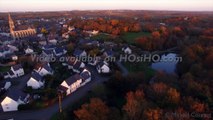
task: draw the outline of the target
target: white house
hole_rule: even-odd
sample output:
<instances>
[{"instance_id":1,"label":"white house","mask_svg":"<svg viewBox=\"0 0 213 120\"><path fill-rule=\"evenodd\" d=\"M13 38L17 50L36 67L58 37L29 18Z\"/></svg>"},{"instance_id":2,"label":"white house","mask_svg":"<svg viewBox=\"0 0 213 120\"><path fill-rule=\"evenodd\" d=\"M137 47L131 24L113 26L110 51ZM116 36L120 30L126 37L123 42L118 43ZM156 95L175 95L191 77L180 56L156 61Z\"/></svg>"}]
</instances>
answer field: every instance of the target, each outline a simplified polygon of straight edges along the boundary
<instances>
[{"instance_id":1,"label":"white house","mask_svg":"<svg viewBox=\"0 0 213 120\"><path fill-rule=\"evenodd\" d=\"M1 103L2 108L4 112L12 111L16 111L18 110L18 106L21 104L25 104L29 102L29 96L30 98L29 94L23 93L22 91L18 90L10 90L8 93L8 94L3 100Z\"/></svg>"},{"instance_id":2,"label":"white house","mask_svg":"<svg viewBox=\"0 0 213 120\"><path fill-rule=\"evenodd\" d=\"M30 54L34 52L34 50L28 46L28 47L24 50L26 54Z\"/></svg>"},{"instance_id":3,"label":"white house","mask_svg":"<svg viewBox=\"0 0 213 120\"><path fill-rule=\"evenodd\" d=\"M19 51L19 50L16 46L12 45L8 44L10 45L7 45L11 51L16 52L14 51Z\"/></svg>"},{"instance_id":4,"label":"white house","mask_svg":"<svg viewBox=\"0 0 213 120\"><path fill-rule=\"evenodd\" d=\"M13 53L14 52L10 50L9 47L5 46L1 47L0 48L0 57L5 57L5 55Z\"/></svg>"},{"instance_id":5,"label":"white house","mask_svg":"<svg viewBox=\"0 0 213 120\"><path fill-rule=\"evenodd\" d=\"M74 53L72 54L76 57L86 57L87 55L87 54L85 50L75 49Z\"/></svg>"},{"instance_id":6,"label":"white house","mask_svg":"<svg viewBox=\"0 0 213 120\"><path fill-rule=\"evenodd\" d=\"M69 26L68 28L68 32L69 31L75 30L75 27L73 26Z\"/></svg>"},{"instance_id":7,"label":"white house","mask_svg":"<svg viewBox=\"0 0 213 120\"><path fill-rule=\"evenodd\" d=\"M81 87L82 80L79 74L76 74L70 77L64 81L63 81L59 87L59 91L60 91L66 94L67 95L68 95L75 91L80 87Z\"/></svg>"},{"instance_id":8,"label":"white house","mask_svg":"<svg viewBox=\"0 0 213 120\"><path fill-rule=\"evenodd\" d=\"M61 47L60 48L58 47L53 50L53 51L56 57L57 55L57 57L60 56L61 56L67 53L67 50Z\"/></svg>"},{"instance_id":9,"label":"white house","mask_svg":"<svg viewBox=\"0 0 213 120\"><path fill-rule=\"evenodd\" d=\"M25 74L24 71L24 70L21 64L17 64L17 65L11 67L11 70L16 76L17 77L23 76Z\"/></svg>"},{"instance_id":10,"label":"white house","mask_svg":"<svg viewBox=\"0 0 213 120\"><path fill-rule=\"evenodd\" d=\"M83 86L87 83L91 81L91 72L89 70L85 69L81 72L81 74L80 75L82 79L81 87L82 86Z\"/></svg>"},{"instance_id":11,"label":"white house","mask_svg":"<svg viewBox=\"0 0 213 120\"><path fill-rule=\"evenodd\" d=\"M54 72L49 63L46 63L40 66L36 69L34 70L37 72L42 76L49 75L53 75L53 71Z\"/></svg>"},{"instance_id":12,"label":"white house","mask_svg":"<svg viewBox=\"0 0 213 120\"><path fill-rule=\"evenodd\" d=\"M95 58L89 61L88 62L89 65L96 66L97 64L101 59L101 57L97 56Z\"/></svg>"},{"instance_id":13,"label":"white house","mask_svg":"<svg viewBox=\"0 0 213 120\"><path fill-rule=\"evenodd\" d=\"M127 46L125 47L123 47L122 50L125 54L131 54L132 52L132 50Z\"/></svg>"},{"instance_id":14,"label":"white house","mask_svg":"<svg viewBox=\"0 0 213 120\"><path fill-rule=\"evenodd\" d=\"M16 78L16 75L12 72L14 71L9 70L11 71L4 73L4 79L11 78Z\"/></svg>"},{"instance_id":15,"label":"white house","mask_svg":"<svg viewBox=\"0 0 213 120\"><path fill-rule=\"evenodd\" d=\"M54 56L53 51L54 50L43 50L40 56L42 56L48 59L53 57Z\"/></svg>"},{"instance_id":16,"label":"white house","mask_svg":"<svg viewBox=\"0 0 213 120\"><path fill-rule=\"evenodd\" d=\"M80 69L85 67L85 64L82 62L78 60L76 60L72 68L73 71L77 73L80 73Z\"/></svg>"},{"instance_id":17,"label":"white house","mask_svg":"<svg viewBox=\"0 0 213 120\"><path fill-rule=\"evenodd\" d=\"M27 86L30 87L32 87L32 89L38 89L44 86L44 82L46 82L42 79L42 75L41 77L37 72L32 72L31 76L27 82Z\"/></svg>"},{"instance_id":18,"label":"white house","mask_svg":"<svg viewBox=\"0 0 213 120\"><path fill-rule=\"evenodd\" d=\"M56 45L58 41L57 39L53 38L54 39L50 39L47 41L51 44Z\"/></svg>"},{"instance_id":19,"label":"white house","mask_svg":"<svg viewBox=\"0 0 213 120\"><path fill-rule=\"evenodd\" d=\"M110 69L107 63L103 61L99 63L98 63L96 67L96 68L99 74L100 73L110 73Z\"/></svg>"},{"instance_id":20,"label":"white house","mask_svg":"<svg viewBox=\"0 0 213 120\"><path fill-rule=\"evenodd\" d=\"M0 89L5 89L6 90L10 88L11 84L11 82L10 81L6 81L6 82L0 84Z\"/></svg>"}]
</instances>

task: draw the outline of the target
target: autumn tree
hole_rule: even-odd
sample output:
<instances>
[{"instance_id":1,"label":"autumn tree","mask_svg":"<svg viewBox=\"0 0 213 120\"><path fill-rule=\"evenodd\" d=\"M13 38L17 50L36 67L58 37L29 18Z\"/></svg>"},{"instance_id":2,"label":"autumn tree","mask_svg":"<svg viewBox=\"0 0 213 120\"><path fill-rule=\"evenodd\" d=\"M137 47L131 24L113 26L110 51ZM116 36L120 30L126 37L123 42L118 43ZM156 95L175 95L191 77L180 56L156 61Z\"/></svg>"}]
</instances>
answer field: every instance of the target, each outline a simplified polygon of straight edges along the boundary
<instances>
[{"instance_id":1,"label":"autumn tree","mask_svg":"<svg viewBox=\"0 0 213 120\"><path fill-rule=\"evenodd\" d=\"M134 32L140 32L141 30L141 25L138 23L136 23L132 26L131 31Z\"/></svg>"},{"instance_id":2,"label":"autumn tree","mask_svg":"<svg viewBox=\"0 0 213 120\"><path fill-rule=\"evenodd\" d=\"M182 29L180 28L182 27L177 26L175 27L174 27L172 31L174 35L176 35L178 37L184 37L184 33Z\"/></svg>"},{"instance_id":3,"label":"autumn tree","mask_svg":"<svg viewBox=\"0 0 213 120\"><path fill-rule=\"evenodd\" d=\"M114 19L110 21L111 25L113 26L117 26L119 24L119 20Z\"/></svg>"},{"instance_id":4,"label":"autumn tree","mask_svg":"<svg viewBox=\"0 0 213 120\"><path fill-rule=\"evenodd\" d=\"M91 98L90 101L91 102L87 104L83 104L80 109L74 111L74 113L79 120L108 120L108 116L110 111L109 107L100 99L98 98Z\"/></svg>"},{"instance_id":5,"label":"autumn tree","mask_svg":"<svg viewBox=\"0 0 213 120\"><path fill-rule=\"evenodd\" d=\"M49 33L47 29L43 28L42 27L41 32L45 38L47 44L48 44L48 40L47 36Z\"/></svg>"},{"instance_id":6,"label":"autumn tree","mask_svg":"<svg viewBox=\"0 0 213 120\"><path fill-rule=\"evenodd\" d=\"M145 99L144 96L144 92L141 90L137 90L134 92L128 92L126 96L126 101L127 101L125 105L124 104L123 108L127 114L130 119L133 120L138 120L142 119L143 115L143 112L146 107L147 104Z\"/></svg>"},{"instance_id":7,"label":"autumn tree","mask_svg":"<svg viewBox=\"0 0 213 120\"><path fill-rule=\"evenodd\" d=\"M158 120L162 119L162 110L158 108L154 109L149 109L145 110L144 115L146 119L147 120Z\"/></svg>"},{"instance_id":8,"label":"autumn tree","mask_svg":"<svg viewBox=\"0 0 213 120\"><path fill-rule=\"evenodd\" d=\"M176 106L177 106L180 101L180 94L177 90L173 88L169 88L169 90L167 92L167 98L166 99L168 103L169 104L175 107Z\"/></svg>"}]
</instances>

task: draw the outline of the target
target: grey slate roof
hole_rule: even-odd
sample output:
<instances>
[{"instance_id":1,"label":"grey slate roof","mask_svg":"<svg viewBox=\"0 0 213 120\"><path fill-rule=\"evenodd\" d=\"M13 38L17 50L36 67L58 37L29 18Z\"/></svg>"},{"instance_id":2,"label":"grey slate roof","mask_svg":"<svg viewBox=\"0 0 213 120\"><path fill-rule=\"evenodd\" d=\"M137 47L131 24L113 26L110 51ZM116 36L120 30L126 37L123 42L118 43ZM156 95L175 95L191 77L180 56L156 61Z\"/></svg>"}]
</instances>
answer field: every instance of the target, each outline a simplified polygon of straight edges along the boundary
<instances>
[{"instance_id":1,"label":"grey slate roof","mask_svg":"<svg viewBox=\"0 0 213 120\"><path fill-rule=\"evenodd\" d=\"M76 61L76 62L73 67L73 68L77 70L78 69L80 68L82 62L78 61Z\"/></svg>"},{"instance_id":2,"label":"grey slate roof","mask_svg":"<svg viewBox=\"0 0 213 120\"><path fill-rule=\"evenodd\" d=\"M67 79L66 82L69 86L74 83L78 80L81 79L80 75L78 74L76 74L72 76Z\"/></svg>"},{"instance_id":3,"label":"grey slate roof","mask_svg":"<svg viewBox=\"0 0 213 120\"><path fill-rule=\"evenodd\" d=\"M83 80L85 80L91 77L90 73L88 72L90 71L85 71L81 73L80 76L81 76Z\"/></svg>"},{"instance_id":4,"label":"grey slate roof","mask_svg":"<svg viewBox=\"0 0 213 120\"><path fill-rule=\"evenodd\" d=\"M84 51L79 49L75 49L74 53L73 54L74 56L79 57Z\"/></svg>"},{"instance_id":5,"label":"grey slate roof","mask_svg":"<svg viewBox=\"0 0 213 120\"><path fill-rule=\"evenodd\" d=\"M11 91L10 89L7 95L7 96L16 101L18 101L18 99L24 100L26 98L27 94L17 89L12 89Z\"/></svg>"},{"instance_id":6,"label":"grey slate roof","mask_svg":"<svg viewBox=\"0 0 213 120\"><path fill-rule=\"evenodd\" d=\"M49 72L50 72L54 71L52 69L48 64L47 62L43 67L45 69Z\"/></svg>"},{"instance_id":7,"label":"grey slate roof","mask_svg":"<svg viewBox=\"0 0 213 120\"><path fill-rule=\"evenodd\" d=\"M59 92L60 91L66 92L68 88L61 85L58 87Z\"/></svg>"},{"instance_id":8,"label":"grey slate roof","mask_svg":"<svg viewBox=\"0 0 213 120\"><path fill-rule=\"evenodd\" d=\"M38 81L43 81L42 76L38 75L40 74L36 72L32 72L31 77Z\"/></svg>"},{"instance_id":9,"label":"grey slate roof","mask_svg":"<svg viewBox=\"0 0 213 120\"><path fill-rule=\"evenodd\" d=\"M21 64L18 64L13 66L11 67L16 71L23 68Z\"/></svg>"}]
</instances>

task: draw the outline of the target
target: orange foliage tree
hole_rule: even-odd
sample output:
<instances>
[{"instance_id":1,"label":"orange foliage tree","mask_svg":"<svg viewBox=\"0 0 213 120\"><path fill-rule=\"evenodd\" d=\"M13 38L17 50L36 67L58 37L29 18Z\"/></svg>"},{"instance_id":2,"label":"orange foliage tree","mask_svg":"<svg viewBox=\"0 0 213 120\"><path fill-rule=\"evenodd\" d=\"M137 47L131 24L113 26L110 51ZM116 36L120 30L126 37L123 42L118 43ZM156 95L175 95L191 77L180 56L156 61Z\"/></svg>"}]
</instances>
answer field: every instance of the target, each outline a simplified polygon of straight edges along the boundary
<instances>
[{"instance_id":1,"label":"orange foliage tree","mask_svg":"<svg viewBox=\"0 0 213 120\"><path fill-rule=\"evenodd\" d=\"M97 98L92 98L91 100L90 98L90 103L88 104L83 104L80 109L79 109L75 111L74 112L75 116L76 115L79 120L108 120L108 116L110 111L108 107L101 99Z\"/></svg>"}]
</instances>

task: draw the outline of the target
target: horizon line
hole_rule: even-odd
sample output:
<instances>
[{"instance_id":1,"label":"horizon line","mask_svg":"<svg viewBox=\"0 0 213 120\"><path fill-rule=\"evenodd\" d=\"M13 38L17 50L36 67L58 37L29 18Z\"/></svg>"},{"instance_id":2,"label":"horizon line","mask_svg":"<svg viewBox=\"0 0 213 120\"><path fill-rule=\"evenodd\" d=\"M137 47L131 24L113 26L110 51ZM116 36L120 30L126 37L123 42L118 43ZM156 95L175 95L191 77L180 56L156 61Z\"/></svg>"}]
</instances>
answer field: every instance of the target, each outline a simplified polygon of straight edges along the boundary
<instances>
[{"instance_id":1,"label":"horizon line","mask_svg":"<svg viewBox=\"0 0 213 120\"><path fill-rule=\"evenodd\" d=\"M165 10L148 9L74 9L72 10L32 10L26 11L28 10L24 11L20 10L21 11L0 11L0 13L20 13L35 12L65 12L80 11L120 11L118 10L123 11L156 11L154 12L158 11L162 11L173 12L213 12L213 10L169 10L163 9Z\"/></svg>"}]
</instances>

